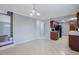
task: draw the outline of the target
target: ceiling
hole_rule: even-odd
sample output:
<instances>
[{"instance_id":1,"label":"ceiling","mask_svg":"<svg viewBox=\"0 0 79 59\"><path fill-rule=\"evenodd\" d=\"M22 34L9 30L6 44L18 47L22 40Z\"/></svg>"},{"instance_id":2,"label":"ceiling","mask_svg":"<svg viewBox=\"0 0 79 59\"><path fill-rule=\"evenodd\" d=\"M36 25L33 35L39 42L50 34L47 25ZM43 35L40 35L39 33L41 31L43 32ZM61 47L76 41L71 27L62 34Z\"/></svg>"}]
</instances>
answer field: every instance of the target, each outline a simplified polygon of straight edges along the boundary
<instances>
[{"instance_id":1,"label":"ceiling","mask_svg":"<svg viewBox=\"0 0 79 59\"><path fill-rule=\"evenodd\" d=\"M64 16L70 15L74 14L79 11L79 5L77 4L36 4L36 8L40 13L41 14L38 18L38 16L34 17L34 18L46 20L52 18L54 18ZM16 13L19 14L27 16L29 16L29 14L31 11L33 7L33 4L0 4L0 9L3 10L11 11Z\"/></svg>"}]
</instances>

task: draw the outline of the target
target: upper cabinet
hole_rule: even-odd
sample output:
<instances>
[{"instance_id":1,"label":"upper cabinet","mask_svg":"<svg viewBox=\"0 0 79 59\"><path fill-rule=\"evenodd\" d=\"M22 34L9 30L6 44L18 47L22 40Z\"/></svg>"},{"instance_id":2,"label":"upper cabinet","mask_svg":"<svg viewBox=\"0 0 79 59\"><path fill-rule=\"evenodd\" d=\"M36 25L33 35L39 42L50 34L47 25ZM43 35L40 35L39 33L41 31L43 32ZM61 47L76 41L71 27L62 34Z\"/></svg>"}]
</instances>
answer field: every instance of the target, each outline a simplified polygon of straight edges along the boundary
<instances>
[{"instance_id":1,"label":"upper cabinet","mask_svg":"<svg viewBox=\"0 0 79 59\"><path fill-rule=\"evenodd\" d=\"M77 28L76 24L76 20L71 21L69 22L70 26L70 31L76 31L76 26Z\"/></svg>"},{"instance_id":2,"label":"upper cabinet","mask_svg":"<svg viewBox=\"0 0 79 59\"><path fill-rule=\"evenodd\" d=\"M77 14L77 27L79 27L79 11Z\"/></svg>"},{"instance_id":3,"label":"upper cabinet","mask_svg":"<svg viewBox=\"0 0 79 59\"><path fill-rule=\"evenodd\" d=\"M50 21L50 28L53 28L53 21Z\"/></svg>"},{"instance_id":4,"label":"upper cabinet","mask_svg":"<svg viewBox=\"0 0 79 59\"><path fill-rule=\"evenodd\" d=\"M50 21L50 28L55 28L59 23L55 21Z\"/></svg>"}]
</instances>

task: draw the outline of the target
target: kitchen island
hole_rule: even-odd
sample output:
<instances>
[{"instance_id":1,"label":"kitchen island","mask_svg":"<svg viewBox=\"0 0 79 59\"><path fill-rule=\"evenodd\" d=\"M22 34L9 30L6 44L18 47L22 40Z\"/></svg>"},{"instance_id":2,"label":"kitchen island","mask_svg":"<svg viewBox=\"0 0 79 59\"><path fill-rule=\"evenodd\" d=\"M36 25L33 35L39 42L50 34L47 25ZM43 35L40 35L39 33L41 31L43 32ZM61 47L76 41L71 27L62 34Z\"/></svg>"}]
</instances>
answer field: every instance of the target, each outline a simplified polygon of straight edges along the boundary
<instances>
[{"instance_id":1,"label":"kitchen island","mask_svg":"<svg viewBox=\"0 0 79 59\"><path fill-rule=\"evenodd\" d=\"M79 53L79 31L70 31L69 34L69 48L75 51L78 51Z\"/></svg>"},{"instance_id":2,"label":"kitchen island","mask_svg":"<svg viewBox=\"0 0 79 59\"><path fill-rule=\"evenodd\" d=\"M58 40L58 31L51 31L50 34L50 39L53 40Z\"/></svg>"}]
</instances>

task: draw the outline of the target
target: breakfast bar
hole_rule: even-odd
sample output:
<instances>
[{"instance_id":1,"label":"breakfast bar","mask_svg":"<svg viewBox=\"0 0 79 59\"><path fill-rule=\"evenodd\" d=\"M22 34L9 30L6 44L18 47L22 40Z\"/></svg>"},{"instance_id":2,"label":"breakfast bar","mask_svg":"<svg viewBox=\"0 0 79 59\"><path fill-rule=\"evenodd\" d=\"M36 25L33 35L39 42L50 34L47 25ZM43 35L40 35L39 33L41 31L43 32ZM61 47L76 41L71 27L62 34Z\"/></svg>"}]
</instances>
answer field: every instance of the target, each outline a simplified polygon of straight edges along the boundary
<instances>
[{"instance_id":1,"label":"breakfast bar","mask_svg":"<svg viewBox=\"0 0 79 59\"><path fill-rule=\"evenodd\" d=\"M78 51L79 53L79 31L72 31L74 32L69 32L69 48L75 51Z\"/></svg>"}]
</instances>

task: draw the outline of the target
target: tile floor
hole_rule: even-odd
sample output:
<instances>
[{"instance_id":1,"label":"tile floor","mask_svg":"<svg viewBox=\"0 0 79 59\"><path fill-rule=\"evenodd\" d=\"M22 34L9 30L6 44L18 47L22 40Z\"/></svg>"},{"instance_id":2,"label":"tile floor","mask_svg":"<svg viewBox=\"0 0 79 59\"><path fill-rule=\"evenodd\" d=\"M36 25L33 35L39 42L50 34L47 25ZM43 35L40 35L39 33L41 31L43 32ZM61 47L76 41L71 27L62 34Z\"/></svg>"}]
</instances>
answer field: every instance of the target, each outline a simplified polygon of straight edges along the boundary
<instances>
[{"instance_id":1,"label":"tile floor","mask_svg":"<svg viewBox=\"0 0 79 59\"><path fill-rule=\"evenodd\" d=\"M55 40L41 39L37 39L30 42L21 44L14 46L12 46L12 47L5 50L0 51L0 55L78 55L79 53L79 52L72 51L68 46L68 36L64 36L58 40L54 41Z\"/></svg>"}]
</instances>

